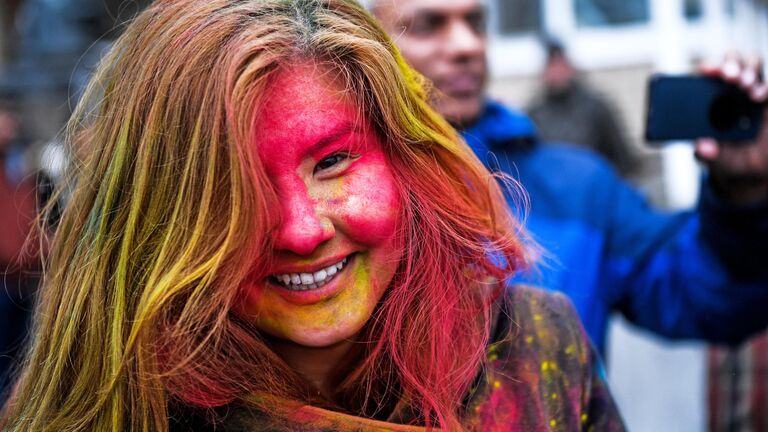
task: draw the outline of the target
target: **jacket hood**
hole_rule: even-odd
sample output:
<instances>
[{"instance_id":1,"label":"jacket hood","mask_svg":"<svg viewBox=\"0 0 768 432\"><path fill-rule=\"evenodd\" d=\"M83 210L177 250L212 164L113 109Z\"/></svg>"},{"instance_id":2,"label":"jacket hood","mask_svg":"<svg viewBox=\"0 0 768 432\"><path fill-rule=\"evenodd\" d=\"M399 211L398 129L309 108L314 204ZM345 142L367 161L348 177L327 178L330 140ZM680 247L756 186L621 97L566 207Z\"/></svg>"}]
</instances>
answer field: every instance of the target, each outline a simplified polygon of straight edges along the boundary
<instances>
[{"instance_id":1,"label":"jacket hood","mask_svg":"<svg viewBox=\"0 0 768 432\"><path fill-rule=\"evenodd\" d=\"M478 120L461 132L465 140L476 154L482 154L487 151L503 147L509 150L514 148L525 149L534 145L537 139L537 135L535 126L531 119L521 112L510 109L495 101L487 100L482 113Z\"/></svg>"}]
</instances>

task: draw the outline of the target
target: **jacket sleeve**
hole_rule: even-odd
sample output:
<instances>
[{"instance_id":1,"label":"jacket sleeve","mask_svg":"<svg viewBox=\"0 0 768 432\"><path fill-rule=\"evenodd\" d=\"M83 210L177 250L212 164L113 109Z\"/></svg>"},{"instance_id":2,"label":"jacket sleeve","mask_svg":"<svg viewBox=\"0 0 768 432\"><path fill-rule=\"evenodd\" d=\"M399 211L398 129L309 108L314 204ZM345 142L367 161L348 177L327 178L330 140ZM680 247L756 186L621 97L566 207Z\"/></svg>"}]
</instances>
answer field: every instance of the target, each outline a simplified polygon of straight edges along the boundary
<instances>
[{"instance_id":1,"label":"jacket sleeve","mask_svg":"<svg viewBox=\"0 0 768 432\"><path fill-rule=\"evenodd\" d=\"M605 223L607 258L601 283L614 308L619 310L633 323L670 338L701 338L718 343L735 344L768 325L768 203L751 207L733 207L719 200L705 181L697 210L681 213L665 214L651 208L637 192L611 173L605 178L609 186L606 198L611 205Z\"/></svg>"}]
</instances>

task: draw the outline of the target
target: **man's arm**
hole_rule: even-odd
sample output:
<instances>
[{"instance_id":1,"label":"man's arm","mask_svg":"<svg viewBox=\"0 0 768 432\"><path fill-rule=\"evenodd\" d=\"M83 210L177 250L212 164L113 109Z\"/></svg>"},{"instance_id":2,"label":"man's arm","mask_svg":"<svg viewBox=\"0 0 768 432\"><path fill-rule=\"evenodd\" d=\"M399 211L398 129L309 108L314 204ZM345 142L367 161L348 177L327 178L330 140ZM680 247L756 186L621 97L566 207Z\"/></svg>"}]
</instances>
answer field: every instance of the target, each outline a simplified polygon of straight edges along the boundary
<instances>
[{"instance_id":1,"label":"man's arm","mask_svg":"<svg viewBox=\"0 0 768 432\"><path fill-rule=\"evenodd\" d=\"M635 191L627 186L617 186L612 194L612 204L615 209L611 216L608 241L609 255L600 281L614 308L618 309L631 321L658 334L672 338L699 338L721 343L736 343L768 325L768 262L768 205L742 207L729 205L716 198L713 192L705 185L698 211L665 216L648 207Z\"/></svg>"},{"instance_id":2,"label":"man's arm","mask_svg":"<svg viewBox=\"0 0 768 432\"><path fill-rule=\"evenodd\" d=\"M765 111L763 128L754 142L732 145L701 139L696 146L697 156L708 166L708 175L703 184L698 210L695 214L679 215L679 226L664 234L663 221L658 228L647 224L654 219L631 191L620 187L615 188L612 199L617 208L610 226L612 250L606 283L618 285L611 291L619 294L614 303L631 320L642 326L668 337L703 338L716 342L735 343L768 325L768 228L768 110ZM730 58L723 65L703 71L741 86L757 102L764 103L768 97L768 88L759 78L760 63ZM636 247L631 244L633 237L640 246ZM640 235L644 228L649 233L644 237Z\"/></svg>"}]
</instances>

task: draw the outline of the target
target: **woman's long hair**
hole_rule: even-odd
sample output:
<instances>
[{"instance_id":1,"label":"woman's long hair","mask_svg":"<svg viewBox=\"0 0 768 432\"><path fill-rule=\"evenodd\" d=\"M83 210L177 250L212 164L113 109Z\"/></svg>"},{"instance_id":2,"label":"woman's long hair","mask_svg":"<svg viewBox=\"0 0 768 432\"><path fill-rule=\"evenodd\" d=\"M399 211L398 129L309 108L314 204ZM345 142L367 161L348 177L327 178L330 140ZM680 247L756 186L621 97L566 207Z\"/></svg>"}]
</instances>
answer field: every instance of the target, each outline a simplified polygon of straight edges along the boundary
<instances>
[{"instance_id":1,"label":"woman's long hair","mask_svg":"<svg viewBox=\"0 0 768 432\"><path fill-rule=\"evenodd\" d=\"M244 279L263 272L270 245L268 233L275 225L276 196L252 147L254 119L270 77L295 61L311 59L340 75L351 96L381 135L403 200L401 233L406 249L395 278L360 337L365 343L360 362L341 384L339 408L358 415L372 415L389 396L405 401L423 424L460 430L461 403L483 361L493 300L504 281L526 262L519 230L496 183L450 126L429 108L422 78L407 66L386 34L366 11L350 0L163 0L143 12L128 27L102 65L69 125L68 140L76 160L73 176L76 186L52 241L51 254L35 318L34 337L13 398L3 415L7 431L131 430L166 431L173 404L210 408L236 401L267 405L269 399L248 397L257 393L311 404L306 383L270 350L248 319L241 318L234 308Z\"/></svg>"}]
</instances>

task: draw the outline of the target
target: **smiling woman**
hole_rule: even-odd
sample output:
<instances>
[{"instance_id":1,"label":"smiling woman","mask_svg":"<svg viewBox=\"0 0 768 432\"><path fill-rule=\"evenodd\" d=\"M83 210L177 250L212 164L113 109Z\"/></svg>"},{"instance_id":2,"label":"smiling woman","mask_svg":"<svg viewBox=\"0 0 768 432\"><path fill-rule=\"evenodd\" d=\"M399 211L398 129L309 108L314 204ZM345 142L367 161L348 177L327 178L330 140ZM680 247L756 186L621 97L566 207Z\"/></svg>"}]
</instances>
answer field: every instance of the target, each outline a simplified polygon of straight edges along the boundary
<instances>
[{"instance_id":1,"label":"smiling woman","mask_svg":"<svg viewBox=\"0 0 768 432\"><path fill-rule=\"evenodd\" d=\"M72 175L74 192L51 244L51 256L37 311L32 345L0 424L9 431L326 430L461 430L618 429L622 427L572 307L561 297L506 282L528 264L524 234L507 209L500 187L449 125L429 108L421 80L406 64L378 24L357 4L347 0L170 0L155 3L129 26L101 67L69 127L69 142L77 159Z\"/></svg>"},{"instance_id":2,"label":"smiling woman","mask_svg":"<svg viewBox=\"0 0 768 432\"><path fill-rule=\"evenodd\" d=\"M347 347L368 320L392 279L402 254L402 240L395 236L402 211L399 193L380 138L343 90L343 83L330 80L333 75L322 66L312 62L285 65L270 82L265 93L265 102L259 111L255 123L254 146L280 200L280 222L272 234L273 249L270 258L269 275L247 287L243 311L254 318L259 329L270 335L302 346L321 347L343 342ZM330 396L330 383L324 383L321 388ZM299 370L305 356L293 362Z\"/></svg>"}]
</instances>

